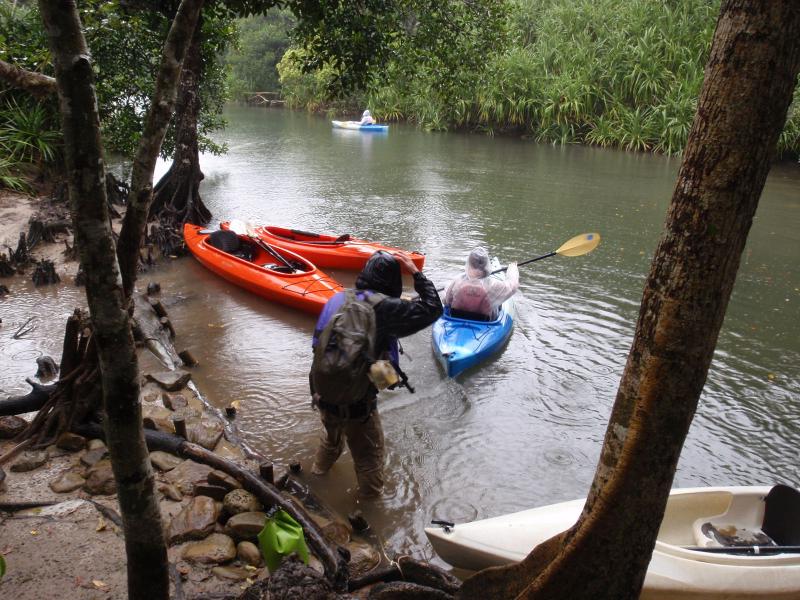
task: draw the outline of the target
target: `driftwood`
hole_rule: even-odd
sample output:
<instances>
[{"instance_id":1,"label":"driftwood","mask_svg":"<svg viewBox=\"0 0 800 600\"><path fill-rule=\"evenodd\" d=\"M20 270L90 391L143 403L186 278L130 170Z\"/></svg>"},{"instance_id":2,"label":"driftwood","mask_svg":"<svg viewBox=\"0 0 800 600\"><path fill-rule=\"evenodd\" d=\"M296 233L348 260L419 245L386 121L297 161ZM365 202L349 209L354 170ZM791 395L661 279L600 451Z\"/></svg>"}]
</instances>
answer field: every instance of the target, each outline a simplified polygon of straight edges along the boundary
<instances>
[{"instance_id":1,"label":"driftwood","mask_svg":"<svg viewBox=\"0 0 800 600\"><path fill-rule=\"evenodd\" d=\"M56 384L46 385L41 385L29 379L25 381L33 388L28 394L16 396L10 396L5 400L0 402L0 416L16 415L39 410L46 402L50 395L56 388Z\"/></svg>"},{"instance_id":2,"label":"driftwood","mask_svg":"<svg viewBox=\"0 0 800 600\"><path fill-rule=\"evenodd\" d=\"M402 573L396 564L393 563L388 566L374 569L365 574L360 577L351 579L348 583L348 591L352 592L373 584L381 582L389 582L402 580Z\"/></svg>"}]
</instances>

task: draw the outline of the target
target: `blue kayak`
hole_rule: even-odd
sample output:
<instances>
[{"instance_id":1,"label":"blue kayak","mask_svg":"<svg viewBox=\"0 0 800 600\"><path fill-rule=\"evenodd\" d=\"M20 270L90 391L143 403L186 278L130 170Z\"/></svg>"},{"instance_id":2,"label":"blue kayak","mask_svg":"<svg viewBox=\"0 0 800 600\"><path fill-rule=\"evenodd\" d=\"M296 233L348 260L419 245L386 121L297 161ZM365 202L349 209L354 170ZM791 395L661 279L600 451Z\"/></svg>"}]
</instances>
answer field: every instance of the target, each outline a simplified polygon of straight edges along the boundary
<instances>
[{"instance_id":1,"label":"blue kayak","mask_svg":"<svg viewBox=\"0 0 800 600\"><path fill-rule=\"evenodd\" d=\"M502 350L513 330L513 321L514 302L512 297L505 301L500 308L498 318L492 321L478 321L450 316L449 307L445 307L444 315L432 325L432 340L434 353L449 377L454 377L465 370L482 362Z\"/></svg>"},{"instance_id":2,"label":"blue kayak","mask_svg":"<svg viewBox=\"0 0 800 600\"><path fill-rule=\"evenodd\" d=\"M332 124L334 128L342 129L355 130L367 132L388 132L389 126L376 124L364 125L357 121L339 121L333 120Z\"/></svg>"}]
</instances>

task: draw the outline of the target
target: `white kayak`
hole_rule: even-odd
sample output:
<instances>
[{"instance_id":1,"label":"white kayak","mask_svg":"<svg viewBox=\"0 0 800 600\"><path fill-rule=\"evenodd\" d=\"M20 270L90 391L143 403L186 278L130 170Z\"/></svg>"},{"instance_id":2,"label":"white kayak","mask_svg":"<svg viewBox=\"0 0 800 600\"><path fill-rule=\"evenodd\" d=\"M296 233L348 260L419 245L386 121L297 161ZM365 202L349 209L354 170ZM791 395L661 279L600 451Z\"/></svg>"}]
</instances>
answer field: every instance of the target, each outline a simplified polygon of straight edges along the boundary
<instances>
[{"instance_id":1,"label":"white kayak","mask_svg":"<svg viewBox=\"0 0 800 600\"><path fill-rule=\"evenodd\" d=\"M381 125L376 123L370 124L362 124L358 121L339 121L335 120L331 122L334 129L341 129L356 130L364 132L388 132L389 126L387 125Z\"/></svg>"},{"instance_id":2,"label":"white kayak","mask_svg":"<svg viewBox=\"0 0 800 600\"><path fill-rule=\"evenodd\" d=\"M672 490L645 580L641 598L650 600L683 599L727 599L765 598L800 599L800 491L778 484L773 487L766 486L689 488ZM492 518L451 526L425 528L426 535L440 557L453 566L469 570L476 570L521 561L536 545L572 526L577 520L584 506L584 498Z\"/></svg>"}]
</instances>

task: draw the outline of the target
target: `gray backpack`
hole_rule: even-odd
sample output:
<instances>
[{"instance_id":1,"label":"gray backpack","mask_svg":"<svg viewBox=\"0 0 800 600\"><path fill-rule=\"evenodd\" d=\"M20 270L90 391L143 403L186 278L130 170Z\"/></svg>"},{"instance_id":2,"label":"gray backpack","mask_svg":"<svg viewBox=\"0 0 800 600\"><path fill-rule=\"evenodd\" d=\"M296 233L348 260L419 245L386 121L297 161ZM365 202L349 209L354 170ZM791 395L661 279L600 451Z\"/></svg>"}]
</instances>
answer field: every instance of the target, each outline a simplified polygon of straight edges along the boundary
<instances>
[{"instance_id":1,"label":"gray backpack","mask_svg":"<svg viewBox=\"0 0 800 600\"><path fill-rule=\"evenodd\" d=\"M352 290L346 290L343 304L325 325L320 333L315 347L310 376L314 391L324 403L345 406L363 399L369 391L371 385L368 375L370 367L375 360L376 321L373 307L387 297L382 294L373 292L366 294Z\"/></svg>"}]
</instances>

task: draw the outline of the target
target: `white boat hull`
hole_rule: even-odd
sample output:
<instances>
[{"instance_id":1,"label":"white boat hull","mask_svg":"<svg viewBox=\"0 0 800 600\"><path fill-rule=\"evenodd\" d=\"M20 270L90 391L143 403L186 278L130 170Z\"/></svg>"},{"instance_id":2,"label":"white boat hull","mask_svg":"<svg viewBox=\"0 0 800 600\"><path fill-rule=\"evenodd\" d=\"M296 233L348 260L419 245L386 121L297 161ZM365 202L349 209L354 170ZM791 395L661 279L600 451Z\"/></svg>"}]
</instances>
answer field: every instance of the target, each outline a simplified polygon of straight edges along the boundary
<instances>
[{"instance_id":1,"label":"white boat hull","mask_svg":"<svg viewBox=\"0 0 800 600\"><path fill-rule=\"evenodd\" d=\"M752 598L800 599L800 554L742 555L709 553L685 548L693 546L714 544L699 540L698 524L710 519L723 517L748 528L758 530L764 517L763 499L770 490L769 486L749 487L685 488L672 491L644 583L642 598L651 600L672 599L711 599L742 600ZM477 570L521 561L538 544L572 526L577 521L585 502L580 499L464 524L457 524L449 533L440 528L426 528L426 534L440 557L453 566L469 570Z\"/></svg>"}]
</instances>

